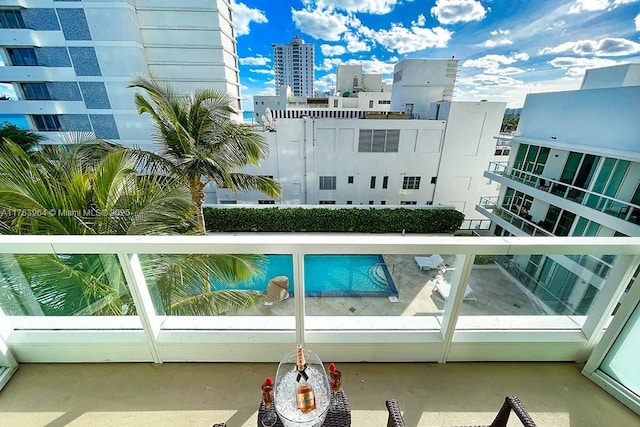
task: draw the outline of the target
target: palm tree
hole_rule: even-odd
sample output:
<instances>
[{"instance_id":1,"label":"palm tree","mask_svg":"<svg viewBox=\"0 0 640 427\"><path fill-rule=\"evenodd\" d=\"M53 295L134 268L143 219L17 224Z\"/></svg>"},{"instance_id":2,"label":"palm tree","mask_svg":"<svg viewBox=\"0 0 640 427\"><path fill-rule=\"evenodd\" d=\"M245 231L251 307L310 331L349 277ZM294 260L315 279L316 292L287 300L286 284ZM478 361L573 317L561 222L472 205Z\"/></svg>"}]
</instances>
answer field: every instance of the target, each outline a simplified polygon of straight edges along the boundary
<instances>
[{"instance_id":1,"label":"palm tree","mask_svg":"<svg viewBox=\"0 0 640 427\"><path fill-rule=\"evenodd\" d=\"M22 147L24 151L30 152L34 150L39 143L44 139L41 135L32 132L28 130L24 130L13 124L8 122L5 122L0 125L0 145L3 145L7 139L12 141Z\"/></svg>"},{"instance_id":2,"label":"palm tree","mask_svg":"<svg viewBox=\"0 0 640 427\"><path fill-rule=\"evenodd\" d=\"M115 149L107 143L44 147L32 156L9 140L0 150L0 234L167 234L184 233L194 229L194 208L185 187L175 177L153 174L138 175L130 150ZM32 314L62 315L79 314L135 314L135 308L116 255L80 255L18 255L0 256L0 305L9 314L17 315ZM160 311L167 314L213 315L232 312L254 305L262 295L258 292L211 289L211 277L231 283L248 279L261 271L266 258L259 255L195 255L140 256L146 279Z\"/></svg>"},{"instance_id":3,"label":"palm tree","mask_svg":"<svg viewBox=\"0 0 640 427\"><path fill-rule=\"evenodd\" d=\"M159 146L157 153L139 153L145 170L161 171L182 180L189 189L197 217L197 232L205 235L206 229L202 206L205 200L204 187L210 182L235 191L258 190L272 197L278 197L281 193L281 187L279 183L267 177L238 172L240 168L249 165L257 165L269 155L268 146L262 136L246 125L234 123L229 116L234 110L230 107L231 98L225 93L208 89L200 89L186 95L178 95L171 85L162 83L151 77L140 77L134 79L130 87L143 89L145 94L135 93L135 102L140 114L149 114L153 121Z\"/></svg>"}]
</instances>

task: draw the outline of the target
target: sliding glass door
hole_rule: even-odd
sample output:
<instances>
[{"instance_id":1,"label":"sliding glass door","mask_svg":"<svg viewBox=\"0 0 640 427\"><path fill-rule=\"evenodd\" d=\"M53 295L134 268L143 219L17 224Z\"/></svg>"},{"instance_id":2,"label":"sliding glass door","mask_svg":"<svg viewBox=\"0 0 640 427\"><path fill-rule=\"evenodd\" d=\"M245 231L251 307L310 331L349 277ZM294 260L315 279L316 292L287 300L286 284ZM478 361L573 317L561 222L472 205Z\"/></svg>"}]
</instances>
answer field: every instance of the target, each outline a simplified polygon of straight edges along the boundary
<instances>
[{"instance_id":1,"label":"sliding glass door","mask_svg":"<svg viewBox=\"0 0 640 427\"><path fill-rule=\"evenodd\" d=\"M640 283L637 270L635 276L627 290L608 328L599 344L595 348L584 369L583 373L635 412L640 414L640 369L638 369L638 359L640 352Z\"/></svg>"}]
</instances>

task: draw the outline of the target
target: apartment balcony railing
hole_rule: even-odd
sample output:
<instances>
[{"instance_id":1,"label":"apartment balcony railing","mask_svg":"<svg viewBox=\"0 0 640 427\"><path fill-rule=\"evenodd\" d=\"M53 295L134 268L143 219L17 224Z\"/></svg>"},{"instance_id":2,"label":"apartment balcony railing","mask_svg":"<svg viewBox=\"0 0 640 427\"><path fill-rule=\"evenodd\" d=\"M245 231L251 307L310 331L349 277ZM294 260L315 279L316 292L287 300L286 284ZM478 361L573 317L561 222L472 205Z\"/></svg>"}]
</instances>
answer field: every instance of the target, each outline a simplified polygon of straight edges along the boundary
<instances>
[{"instance_id":1,"label":"apartment balcony railing","mask_svg":"<svg viewBox=\"0 0 640 427\"><path fill-rule=\"evenodd\" d=\"M535 173L507 166L501 163L494 162L490 162L487 172L496 175L505 177L529 186L604 213L611 216L625 220L634 224L640 225L640 206L598 193L555 180L547 178Z\"/></svg>"},{"instance_id":2,"label":"apartment balcony railing","mask_svg":"<svg viewBox=\"0 0 640 427\"><path fill-rule=\"evenodd\" d=\"M481 197L479 206L489 212L505 220L530 236L553 236L555 235L537 224L532 219L527 213L528 219L521 217L522 213L509 210L499 206L496 197ZM605 280L612 266L613 259L608 255L597 256L593 255L566 255L567 258L601 278Z\"/></svg>"},{"instance_id":3,"label":"apartment balcony railing","mask_svg":"<svg viewBox=\"0 0 640 427\"><path fill-rule=\"evenodd\" d=\"M497 197L481 197L479 206L512 224L517 228L523 231L530 236L554 236L552 233L546 230L535 223L532 220L523 218L516 213L502 207L497 204Z\"/></svg>"},{"instance_id":4,"label":"apartment balcony railing","mask_svg":"<svg viewBox=\"0 0 640 427\"><path fill-rule=\"evenodd\" d=\"M332 359L370 361L583 360L597 342L640 264L640 238L627 237L609 238L452 237L412 235L288 234L218 234L207 236L2 236L0 256L0 349L7 349L20 362L181 361L276 361L296 342L308 342ZM158 295L160 285L149 275L148 262L156 263L162 254L173 259L196 254L258 254L283 255L291 259L291 298L266 306L259 304L239 313L210 316L167 314ZM591 255L601 253L616 255L615 263L603 286L597 290L587 315L566 315L560 305L557 312L542 312L539 307L552 298L547 294L527 292L503 274L492 260L477 266L473 260L512 255ZM305 291L309 284L307 256L314 255L374 254L382 257L388 269L376 278L391 277L397 291L395 297L353 296L308 296ZM415 255L440 253L448 266L442 274L421 269L414 260ZM329 268L312 273L331 282L340 280L342 270L347 277L361 277L350 263L347 268ZM79 277L91 274L97 278L82 292L73 291ZM474 301L467 300L468 288L474 292ZM121 298L129 302L123 305L113 304ZM373 270L380 273L378 256ZM101 285L110 288L103 298ZM63 271L52 266L65 264ZM263 277L265 286L271 277Z\"/></svg>"}]
</instances>

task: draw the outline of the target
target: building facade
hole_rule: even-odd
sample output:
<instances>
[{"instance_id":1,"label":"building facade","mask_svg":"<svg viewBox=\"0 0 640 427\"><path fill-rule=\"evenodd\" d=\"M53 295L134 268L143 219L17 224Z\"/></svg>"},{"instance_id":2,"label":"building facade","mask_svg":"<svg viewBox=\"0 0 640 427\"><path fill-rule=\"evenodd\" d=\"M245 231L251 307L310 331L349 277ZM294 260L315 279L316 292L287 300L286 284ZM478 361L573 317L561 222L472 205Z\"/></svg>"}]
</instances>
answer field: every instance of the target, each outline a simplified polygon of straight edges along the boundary
<instances>
[{"instance_id":1,"label":"building facade","mask_svg":"<svg viewBox=\"0 0 640 427\"><path fill-rule=\"evenodd\" d=\"M314 95L314 76L315 44L307 44L299 36L295 36L286 44L272 44L273 50L274 73L276 94L279 95L287 92L287 87L291 88L292 96L311 97Z\"/></svg>"},{"instance_id":2,"label":"building facade","mask_svg":"<svg viewBox=\"0 0 640 427\"><path fill-rule=\"evenodd\" d=\"M507 165L492 163L484 176L501 184L499 197L482 199L476 210L492 220L495 235L534 236L590 236L595 237L640 236L640 146L637 141L640 134L640 85L629 84L616 86L611 83L614 77L622 84L620 69L612 66L613 77L604 68L587 74L581 90L527 95L517 131L511 141L511 155ZM498 262L527 290L544 301L549 312L561 314L586 314L598 292L604 284L613 265L614 257L608 254L582 256L570 255L547 255L498 257Z\"/></svg>"},{"instance_id":3,"label":"building facade","mask_svg":"<svg viewBox=\"0 0 640 427\"><path fill-rule=\"evenodd\" d=\"M0 81L11 84L18 99L0 103L0 115L25 115L31 128L44 133L55 142L57 131L92 132L97 136L127 145L134 144L150 147L152 130L148 118L139 116L133 101L134 89L126 88L136 74L151 74L159 80L173 84L179 93L186 93L197 88L214 88L228 93L236 100L237 120L241 120L240 89L236 46L230 0L197 0L178 5L168 0L133 0L118 2L26 0L11 3L0 10L0 17L5 25L0 28L0 55L5 66L0 68Z\"/></svg>"}]
</instances>

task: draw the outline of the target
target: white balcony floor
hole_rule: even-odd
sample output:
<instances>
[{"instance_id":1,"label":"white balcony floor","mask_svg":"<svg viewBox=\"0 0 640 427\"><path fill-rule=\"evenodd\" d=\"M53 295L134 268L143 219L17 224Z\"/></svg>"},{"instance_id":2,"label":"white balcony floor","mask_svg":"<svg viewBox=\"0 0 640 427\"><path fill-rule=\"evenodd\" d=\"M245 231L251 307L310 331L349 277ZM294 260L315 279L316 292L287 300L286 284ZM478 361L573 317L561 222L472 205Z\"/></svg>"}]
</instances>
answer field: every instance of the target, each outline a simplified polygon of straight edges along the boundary
<instances>
[{"instance_id":1,"label":"white balcony floor","mask_svg":"<svg viewBox=\"0 0 640 427\"><path fill-rule=\"evenodd\" d=\"M277 364L228 363L124 364L27 364L20 367L4 390L0 392L0 424L8 426L210 426L216 422L226 422L229 427L255 427L260 396L259 386L266 375L275 375ZM386 399L398 399L407 426L448 426L490 424L507 394L517 395L540 427L636 426L640 424L639 417L580 374L582 365L571 363L455 363L443 364L409 363L339 363L352 412L352 427L385 427L387 415L384 403ZM510 425L520 425L511 420Z\"/></svg>"}]
</instances>

